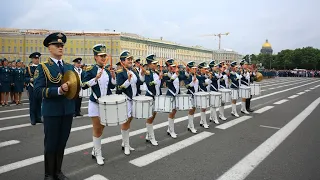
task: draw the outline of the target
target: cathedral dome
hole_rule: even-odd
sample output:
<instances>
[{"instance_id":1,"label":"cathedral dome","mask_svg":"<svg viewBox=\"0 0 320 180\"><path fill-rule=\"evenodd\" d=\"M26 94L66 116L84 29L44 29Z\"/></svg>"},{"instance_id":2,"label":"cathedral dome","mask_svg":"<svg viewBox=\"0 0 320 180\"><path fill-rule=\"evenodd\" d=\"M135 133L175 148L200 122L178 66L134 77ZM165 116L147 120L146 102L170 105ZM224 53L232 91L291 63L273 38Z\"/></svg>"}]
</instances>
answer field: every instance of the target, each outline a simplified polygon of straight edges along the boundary
<instances>
[{"instance_id":1,"label":"cathedral dome","mask_svg":"<svg viewBox=\"0 0 320 180\"><path fill-rule=\"evenodd\" d=\"M262 46L262 48L272 48L271 44L268 42L268 40L266 40L266 41Z\"/></svg>"}]
</instances>

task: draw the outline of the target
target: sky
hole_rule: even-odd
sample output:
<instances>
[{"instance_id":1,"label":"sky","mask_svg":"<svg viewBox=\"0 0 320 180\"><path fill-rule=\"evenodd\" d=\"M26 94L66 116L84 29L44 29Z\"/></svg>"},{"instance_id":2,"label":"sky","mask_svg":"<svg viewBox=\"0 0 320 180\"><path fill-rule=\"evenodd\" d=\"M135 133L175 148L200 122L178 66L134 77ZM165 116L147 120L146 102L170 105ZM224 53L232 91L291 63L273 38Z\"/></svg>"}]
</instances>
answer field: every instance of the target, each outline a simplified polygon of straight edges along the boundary
<instances>
[{"instance_id":1,"label":"sky","mask_svg":"<svg viewBox=\"0 0 320 180\"><path fill-rule=\"evenodd\" d=\"M211 49L218 49L219 38L212 36L203 36L206 35L230 32L229 36L222 36L221 48L232 49L242 54L259 53L263 43L268 39L276 53L284 49L292 49L310 46L320 48L320 9L320 0L219 0L129 0L16 0L1 0L0 27L5 28L21 28L67 30L92 31L103 31L107 29L138 34L148 38L159 38L185 45L192 46L199 45Z\"/></svg>"}]
</instances>

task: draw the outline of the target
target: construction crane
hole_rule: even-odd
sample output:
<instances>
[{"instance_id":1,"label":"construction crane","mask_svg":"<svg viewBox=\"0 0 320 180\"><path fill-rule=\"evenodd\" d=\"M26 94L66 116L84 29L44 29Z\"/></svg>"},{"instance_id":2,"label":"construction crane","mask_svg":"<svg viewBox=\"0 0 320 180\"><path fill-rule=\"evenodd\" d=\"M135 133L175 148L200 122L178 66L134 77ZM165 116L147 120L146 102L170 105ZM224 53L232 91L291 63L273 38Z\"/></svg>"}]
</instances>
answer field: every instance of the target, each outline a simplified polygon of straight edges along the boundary
<instances>
[{"instance_id":1,"label":"construction crane","mask_svg":"<svg viewBox=\"0 0 320 180\"><path fill-rule=\"evenodd\" d=\"M225 33L214 34L202 35L202 37L206 37L210 36L208 37L217 36L219 39L219 49L221 49L221 38L222 36L226 36L230 34L229 32Z\"/></svg>"}]
</instances>

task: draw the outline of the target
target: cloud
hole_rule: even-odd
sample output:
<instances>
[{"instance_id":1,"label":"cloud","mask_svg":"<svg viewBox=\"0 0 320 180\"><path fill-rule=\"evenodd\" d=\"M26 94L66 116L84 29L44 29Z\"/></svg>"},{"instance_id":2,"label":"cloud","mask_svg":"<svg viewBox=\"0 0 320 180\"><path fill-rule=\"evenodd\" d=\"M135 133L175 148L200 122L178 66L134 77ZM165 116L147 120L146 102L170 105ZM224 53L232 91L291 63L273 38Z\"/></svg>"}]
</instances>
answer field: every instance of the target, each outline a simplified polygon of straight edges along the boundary
<instances>
[{"instance_id":1,"label":"cloud","mask_svg":"<svg viewBox=\"0 0 320 180\"><path fill-rule=\"evenodd\" d=\"M158 38L162 37L167 40L187 45L200 45L207 48L218 49L218 37L213 37L201 38L200 36L204 34L210 34L230 32L230 36L222 36L222 47L233 49L244 54L249 53L258 53L266 38L273 46L275 52L289 48L296 48L309 45L320 48L319 42L320 36L319 34L320 26L317 22L320 16L318 9L320 5L320 1L314 0L295 1L287 0L278 1L276 0L260 1L250 0L245 1L231 0L227 1L193 0L164 0L160 1L140 0L97 0L93 1L79 0L13 0L1 2L5 10L0 12L0 27L53 29L57 30L102 31L106 29L134 33L151 38Z\"/></svg>"}]
</instances>

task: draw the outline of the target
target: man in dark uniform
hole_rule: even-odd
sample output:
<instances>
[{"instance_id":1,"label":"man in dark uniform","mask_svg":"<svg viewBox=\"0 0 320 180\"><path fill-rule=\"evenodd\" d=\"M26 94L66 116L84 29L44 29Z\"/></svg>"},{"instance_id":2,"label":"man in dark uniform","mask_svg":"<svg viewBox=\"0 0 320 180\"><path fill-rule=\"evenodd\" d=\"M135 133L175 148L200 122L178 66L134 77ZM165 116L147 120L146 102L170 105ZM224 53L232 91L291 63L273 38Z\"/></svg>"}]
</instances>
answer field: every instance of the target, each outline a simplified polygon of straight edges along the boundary
<instances>
[{"instance_id":1,"label":"man in dark uniform","mask_svg":"<svg viewBox=\"0 0 320 180\"><path fill-rule=\"evenodd\" d=\"M133 70L139 74L141 71L140 65L141 66L140 62L140 58L137 58L134 62L134 69ZM141 94L141 90L140 85L144 84L143 83L139 83L138 85L137 83L137 92L140 96Z\"/></svg>"},{"instance_id":2,"label":"man in dark uniform","mask_svg":"<svg viewBox=\"0 0 320 180\"><path fill-rule=\"evenodd\" d=\"M25 77L25 83L26 83L29 96L29 107L31 124L34 125L36 125L36 123L42 123L41 118L41 107L42 99L40 98L35 97L34 92L34 74L39 64L39 59L41 55L39 52L34 52L28 57L32 59L32 64L31 64L26 68Z\"/></svg>"},{"instance_id":3,"label":"man in dark uniform","mask_svg":"<svg viewBox=\"0 0 320 180\"><path fill-rule=\"evenodd\" d=\"M84 77L84 73L82 69L81 68L81 64L82 58L78 57L80 58L77 58L73 60L74 64L74 69L77 73L79 77L80 81L80 85L82 84L82 80ZM84 116L80 113L81 111L82 97L79 96L79 97L75 99L75 112L74 117L80 116Z\"/></svg>"},{"instance_id":4,"label":"man in dark uniform","mask_svg":"<svg viewBox=\"0 0 320 180\"><path fill-rule=\"evenodd\" d=\"M62 84L63 75L69 70L74 71L74 67L62 60L64 45L67 40L66 36L61 33L53 33L46 37L43 43L50 53L50 58L45 62L38 66L34 75L34 95L38 98L43 98L42 105L42 113L44 121L44 131L45 135L44 144L45 180L67 180L68 178L62 173L61 168L64 154L64 150L70 133L73 117L75 110L75 101L66 98L64 94L70 90L67 83Z\"/></svg>"}]
</instances>

